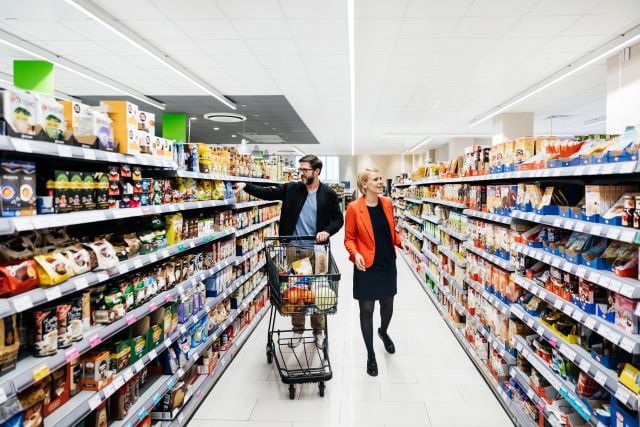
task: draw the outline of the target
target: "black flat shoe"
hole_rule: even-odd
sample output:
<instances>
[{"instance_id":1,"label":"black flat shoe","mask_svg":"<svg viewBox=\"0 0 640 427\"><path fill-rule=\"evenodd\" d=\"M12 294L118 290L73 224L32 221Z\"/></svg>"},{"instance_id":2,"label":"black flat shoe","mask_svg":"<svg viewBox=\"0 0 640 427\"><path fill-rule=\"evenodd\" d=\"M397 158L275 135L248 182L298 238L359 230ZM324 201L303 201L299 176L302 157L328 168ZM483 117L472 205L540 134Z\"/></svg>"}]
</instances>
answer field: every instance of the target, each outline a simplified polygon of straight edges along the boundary
<instances>
[{"instance_id":1,"label":"black flat shoe","mask_svg":"<svg viewBox=\"0 0 640 427\"><path fill-rule=\"evenodd\" d=\"M378 328L378 334L381 339L383 342L386 351L391 354L395 353L395 346L393 342L390 337L386 334L383 335L380 328Z\"/></svg>"},{"instance_id":2,"label":"black flat shoe","mask_svg":"<svg viewBox=\"0 0 640 427\"><path fill-rule=\"evenodd\" d=\"M375 357L375 356L371 357L368 357L367 362L367 373L371 376L377 376L378 374L378 370L377 363Z\"/></svg>"}]
</instances>

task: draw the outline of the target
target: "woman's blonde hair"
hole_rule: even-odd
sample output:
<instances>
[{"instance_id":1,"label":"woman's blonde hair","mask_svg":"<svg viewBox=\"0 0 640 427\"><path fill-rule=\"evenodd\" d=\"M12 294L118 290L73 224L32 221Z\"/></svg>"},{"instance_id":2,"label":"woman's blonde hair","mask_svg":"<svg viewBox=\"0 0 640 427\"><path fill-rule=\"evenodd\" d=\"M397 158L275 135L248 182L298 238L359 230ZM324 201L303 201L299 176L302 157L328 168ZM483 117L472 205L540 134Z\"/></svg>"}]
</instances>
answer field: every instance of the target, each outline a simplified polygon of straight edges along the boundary
<instances>
[{"instance_id":1,"label":"woman's blonde hair","mask_svg":"<svg viewBox=\"0 0 640 427\"><path fill-rule=\"evenodd\" d=\"M380 173L380 171L376 168L365 168L365 169L359 172L357 178L357 185L359 190L363 195L366 193L365 188L366 184L368 181L371 175L376 173Z\"/></svg>"}]
</instances>

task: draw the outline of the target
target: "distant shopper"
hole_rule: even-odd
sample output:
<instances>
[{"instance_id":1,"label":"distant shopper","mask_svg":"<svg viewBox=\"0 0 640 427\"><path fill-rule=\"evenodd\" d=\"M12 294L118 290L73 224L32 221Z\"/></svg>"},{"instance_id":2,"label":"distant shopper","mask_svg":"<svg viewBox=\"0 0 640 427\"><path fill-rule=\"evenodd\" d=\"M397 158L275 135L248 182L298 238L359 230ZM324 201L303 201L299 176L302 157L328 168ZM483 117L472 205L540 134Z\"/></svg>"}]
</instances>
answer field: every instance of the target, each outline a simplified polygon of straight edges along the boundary
<instances>
[{"instance_id":1,"label":"distant shopper","mask_svg":"<svg viewBox=\"0 0 640 427\"><path fill-rule=\"evenodd\" d=\"M243 190L256 197L266 200L283 200L279 225L279 232L281 236L316 236L316 241L320 243L328 241L330 236L338 232L345 222L339 207L337 193L325 184L318 181L323 165L321 160L316 155L306 155L299 159L299 167L298 171L301 181L288 183L275 186L265 187L249 183L237 183L235 187L238 191ZM301 341L305 327L305 314L293 314L292 319L292 328L295 332L291 344L292 348L297 346ZM311 323L318 346L322 345L324 338L324 314L316 314L311 316Z\"/></svg>"},{"instance_id":2,"label":"distant shopper","mask_svg":"<svg viewBox=\"0 0 640 427\"><path fill-rule=\"evenodd\" d=\"M363 196L348 205L346 213L345 234L344 244L349 254L349 258L355 265L353 279L353 298L359 301L361 330L367 351L367 373L372 376L377 376L378 370L373 344L373 316L375 300L379 301L380 306L381 324L378 333L388 353L395 353L395 345L387 333L393 312L393 303L397 290L397 274L395 246L408 250L408 245L395 230L392 201L381 195L384 189L383 180L378 169L372 168L364 170L358 174L357 181L358 188Z\"/></svg>"}]
</instances>

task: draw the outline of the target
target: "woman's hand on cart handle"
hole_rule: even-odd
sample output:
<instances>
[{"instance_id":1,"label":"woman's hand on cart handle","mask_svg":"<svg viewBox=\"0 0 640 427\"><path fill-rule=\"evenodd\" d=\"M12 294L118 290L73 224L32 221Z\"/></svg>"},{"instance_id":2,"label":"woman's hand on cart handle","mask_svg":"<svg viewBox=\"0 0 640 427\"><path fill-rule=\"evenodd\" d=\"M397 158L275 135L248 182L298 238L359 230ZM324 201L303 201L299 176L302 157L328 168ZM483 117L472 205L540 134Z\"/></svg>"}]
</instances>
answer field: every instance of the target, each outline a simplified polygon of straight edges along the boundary
<instances>
[{"instance_id":1,"label":"woman's hand on cart handle","mask_svg":"<svg viewBox=\"0 0 640 427\"><path fill-rule=\"evenodd\" d=\"M359 253L358 252L355 256L355 265L358 270L365 271L365 262L363 256Z\"/></svg>"},{"instance_id":2,"label":"woman's hand on cart handle","mask_svg":"<svg viewBox=\"0 0 640 427\"><path fill-rule=\"evenodd\" d=\"M236 192L237 193L241 191L245 188L246 184L245 182L237 182L233 184L233 187Z\"/></svg>"},{"instance_id":3,"label":"woman's hand on cart handle","mask_svg":"<svg viewBox=\"0 0 640 427\"><path fill-rule=\"evenodd\" d=\"M328 232L324 231L321 232L317 233L316 237L316 241L319 243L323 243L329 240L330 235Z\"/></svg>"},{"instance_id":4,"label":"woman's hand on cart handle","mask_svg":"<svg viewBox=\"0 0 640 427\"><path fill-rule=\"evenodd\" d=\"M403 240L401 243L401 246L404 251L409 251L410 249L410 244Z\"/></svg>"}]
</instances>

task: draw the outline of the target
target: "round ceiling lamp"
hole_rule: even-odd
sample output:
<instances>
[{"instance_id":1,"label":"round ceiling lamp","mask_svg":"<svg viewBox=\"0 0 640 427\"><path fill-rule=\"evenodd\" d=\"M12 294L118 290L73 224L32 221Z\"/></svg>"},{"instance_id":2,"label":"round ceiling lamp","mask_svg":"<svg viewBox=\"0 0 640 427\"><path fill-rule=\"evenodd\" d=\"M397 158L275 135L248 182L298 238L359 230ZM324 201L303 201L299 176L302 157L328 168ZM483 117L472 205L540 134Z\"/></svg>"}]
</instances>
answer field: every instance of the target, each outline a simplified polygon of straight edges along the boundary
<instances>
[{"instance_id":1,"label":"round ceiling lamp","mask_svg":"<svg viewBox=\"0 0 640 427\"><path fill-rule=\"evenodd\" d=\"M237 123L246 121L247 117L241 114L224 112L213 112L211 113L207 113L203 115L204 118L215 122L226 123Z\"/></svg>"}]
</instances>

